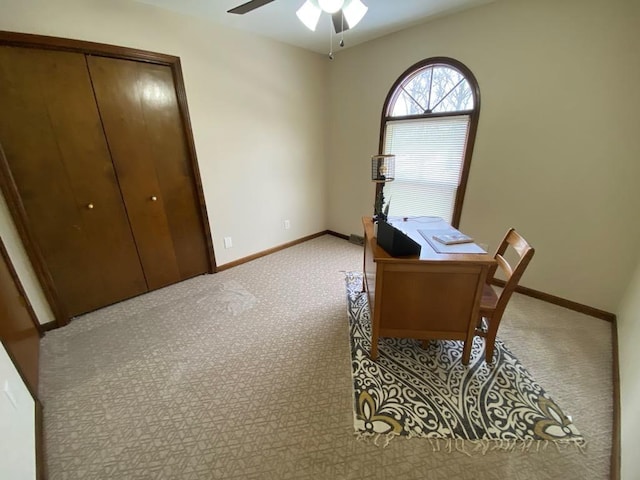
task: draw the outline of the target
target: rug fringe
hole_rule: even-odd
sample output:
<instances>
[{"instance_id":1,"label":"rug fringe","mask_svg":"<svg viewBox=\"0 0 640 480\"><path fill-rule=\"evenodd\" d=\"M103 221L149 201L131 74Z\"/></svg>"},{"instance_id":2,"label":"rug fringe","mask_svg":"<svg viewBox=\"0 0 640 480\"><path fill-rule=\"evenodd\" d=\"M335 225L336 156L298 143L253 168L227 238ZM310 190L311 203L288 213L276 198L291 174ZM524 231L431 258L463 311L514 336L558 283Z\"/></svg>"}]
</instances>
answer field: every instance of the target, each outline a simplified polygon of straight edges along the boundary
<instances>
[{"instance_id":1,"label":"rug fringe","mask_svg":"<svg viewBox=\"0 0 640 480\"><path fill-rule=\"evenodd\" d=\"M424 437L416 434L402 435L395 433L378 433L357 431L353 433L358 440L365 441L381 448L386 448L394 438L409 439L421 438L428 440L433 452L444 452L448 453L459 452L470 457L477 454L484 455L492 451L531 453L538 453L546 451L549 445L553 445L560 451L575 447L581 454L586 454L586 440L560 441L538 440L532 439L520 440L510 439L480 439L474 440L466 439L438 438Z\"/></svg>"}]
</instances>

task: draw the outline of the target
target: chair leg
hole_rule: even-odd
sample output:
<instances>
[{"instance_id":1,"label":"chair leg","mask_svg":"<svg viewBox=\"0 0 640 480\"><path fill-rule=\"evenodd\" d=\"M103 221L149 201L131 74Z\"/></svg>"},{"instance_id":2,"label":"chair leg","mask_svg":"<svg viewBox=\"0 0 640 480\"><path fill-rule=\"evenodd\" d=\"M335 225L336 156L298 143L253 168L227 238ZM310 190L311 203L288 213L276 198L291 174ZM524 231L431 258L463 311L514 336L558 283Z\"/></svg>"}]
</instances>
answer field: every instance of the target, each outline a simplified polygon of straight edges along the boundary
<instances>
[{"instance_id":1,"label":"chair leg","mask_svg":"<svg viewBox=\"0 0 640 480\"><path fill-rule=\"evenodd\" d=\"M485 362L489 363L493 363L494 352L495 342L497 334L498 327L498 323L488 319L488 330L485 339Z\"/></svg>"},{"instance_id":2,"label":"chair leg","mask_svg":"<svg viewBox=\"0 0 640 480\"><path fill-rule=\"evenodd\" d=\"M422 340L422 341L421 345L422 349L427 349L429 346L430 340Z\"/></svg>"}]
</instances>

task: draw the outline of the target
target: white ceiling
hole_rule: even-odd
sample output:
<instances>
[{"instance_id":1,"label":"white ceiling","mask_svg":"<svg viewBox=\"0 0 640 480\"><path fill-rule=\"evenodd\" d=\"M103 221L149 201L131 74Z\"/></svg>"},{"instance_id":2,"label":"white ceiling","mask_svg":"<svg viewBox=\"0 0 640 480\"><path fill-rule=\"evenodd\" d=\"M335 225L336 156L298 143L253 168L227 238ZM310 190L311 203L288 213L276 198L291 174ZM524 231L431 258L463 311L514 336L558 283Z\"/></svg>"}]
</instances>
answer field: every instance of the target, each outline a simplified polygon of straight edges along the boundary
<instances>
[{"instance_id":1,"label":"white ceiling","mask_svg":"<svg viewBox=\"0 0 640 480\"><path fill-rule=\"evenodd\" d=\"M243 15L225 13L230 9L246 2L248 0L135 0L140 2L181 13L207 19L212 22L266 36L289 44L320 53L328 53L330 42L330 30L333 34L329 14L323 14L315 32L308 30L297 18L296 11L306 0L277 0ZM423 22L479 5L490 3L496 0L362 0L369 8L367 13L360 23L352 30L347 30L344 34L345 48L356 45ZM334 51L340 49L337 45L339 38L334 34Z\"/></svg>"}]
</instances>

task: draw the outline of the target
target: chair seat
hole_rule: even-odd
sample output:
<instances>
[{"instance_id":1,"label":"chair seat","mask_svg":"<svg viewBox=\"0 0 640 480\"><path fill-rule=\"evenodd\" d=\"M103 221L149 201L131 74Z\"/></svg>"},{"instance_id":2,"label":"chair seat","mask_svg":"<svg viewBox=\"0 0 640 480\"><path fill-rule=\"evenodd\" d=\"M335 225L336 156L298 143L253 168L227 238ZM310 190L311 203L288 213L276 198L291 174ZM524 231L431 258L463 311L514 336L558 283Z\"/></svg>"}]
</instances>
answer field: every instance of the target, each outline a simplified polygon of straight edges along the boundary
<instances>
[{"instance_id":1,"label":"chair seat","mask_svg":"<svg viewBox=\"0 0 640 480\"><path fill-rule=\"evenodd\" d=\"M480 311L481 315L484 311L490 312L496 309L499 297L491 285L485 284L484 286L481 300Z\"/></svg>"}]
</instances>

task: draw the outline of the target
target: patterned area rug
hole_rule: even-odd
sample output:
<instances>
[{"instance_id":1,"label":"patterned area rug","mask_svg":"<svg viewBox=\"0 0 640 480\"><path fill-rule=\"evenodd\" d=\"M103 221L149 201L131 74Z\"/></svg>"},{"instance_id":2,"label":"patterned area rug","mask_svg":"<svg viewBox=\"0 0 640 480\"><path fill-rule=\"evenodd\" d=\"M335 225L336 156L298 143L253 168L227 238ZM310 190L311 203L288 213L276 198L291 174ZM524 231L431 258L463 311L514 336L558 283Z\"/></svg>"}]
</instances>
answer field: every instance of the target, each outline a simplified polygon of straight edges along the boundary
<instances>
[{"instance_id":1,"label":"patterned area rug","mask_svg":"<svg viewBox=\"0 0 640 480\"><path fill-rule=\"evenodd\" d=\"M483 340L475 338L470 364L466 366L461 363L462 341L430 341L428 348L423 349L421 341L410 339L380 338L379 359L375 363L369 359L371 332L370 313L366 294L361 293L362 277L360 273L348 272L346 278L354 389L354 426L358 435L388 442L393 436L422 437L430 439L435 448L441 448L441 441L445 440L445 448L455 448L468 453L468 442L473 445L472 451L485 451L489 449L544 448L550 442L575 445L582 449L586 441L569 419L500 340L496 340L495 365L488 365L483 360Z\"/></svg>"}]
</instances>

